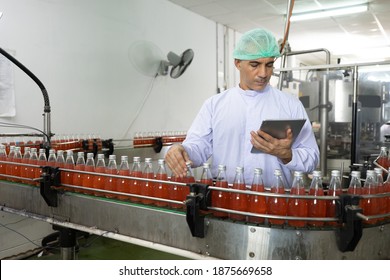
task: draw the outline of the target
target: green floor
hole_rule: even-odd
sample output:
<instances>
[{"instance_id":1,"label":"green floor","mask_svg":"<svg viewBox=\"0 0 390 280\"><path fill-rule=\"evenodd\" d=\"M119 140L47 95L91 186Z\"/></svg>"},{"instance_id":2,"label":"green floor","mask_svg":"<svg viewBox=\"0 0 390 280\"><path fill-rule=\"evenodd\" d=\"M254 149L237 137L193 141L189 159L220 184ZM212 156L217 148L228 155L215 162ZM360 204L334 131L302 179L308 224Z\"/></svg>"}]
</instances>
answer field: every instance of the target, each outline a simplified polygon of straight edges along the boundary
<instances>
[{"instance_id":1,"label":"green floor","mask_svg":"<svg viewBox=\"0 0 390 280\"><path fill-rule=\"evenodd\" d=\"M86 238L83 237L78 239L78 249L76 255L76 259L81 260L182 260L187 258L163 252L116 240L94 235L91 235ZM27 259L35 260L59 260L62 258L60 248L52 245L48 250L44 250L42 255L35 255Z\"/></svg>"}]
</instances>

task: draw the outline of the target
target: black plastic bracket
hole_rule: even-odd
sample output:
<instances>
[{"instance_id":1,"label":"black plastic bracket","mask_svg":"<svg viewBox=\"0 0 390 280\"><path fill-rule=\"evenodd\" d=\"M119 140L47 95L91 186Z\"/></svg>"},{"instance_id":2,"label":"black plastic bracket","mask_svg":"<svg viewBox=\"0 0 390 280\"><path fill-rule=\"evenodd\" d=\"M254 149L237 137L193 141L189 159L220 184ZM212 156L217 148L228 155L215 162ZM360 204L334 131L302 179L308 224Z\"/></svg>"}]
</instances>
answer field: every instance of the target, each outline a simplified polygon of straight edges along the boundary
<instances>
[{"instance_id":1,"label":"black plastic bracket","mask_svg":"<svg viewBox=\"0 0 390 280\"><path fill-rule=\"evenodd\" d=\"M42 172L40 184L40 193L41 195L44 199L48 206L57 207L58 201L57 195L57 191L51 187L54 186L59 186L61 182L60 181L60 171L57 167L45 166L44 166L40 168L42 168Z\"/></svg>"},{"instance_id":2,"label":"black plastic bracket","mask_svg":"<svg viewBox=\"0 0 390 280\"><path fill-rule=\"evenodd\" d=\"M362 236L362 221L358 216L357 218L357 213L362 213L362 210L359 204L360 197L358 196L344 194L340 196L340 209L339 213L341 213L340 219L342 223L340 228L336 229L336 238L338 247L341 252L352 251L355 249L358 243Z\"/></svg>"},{"instance_id":3,"label":"black plastic bracket","mask_svg":"<svg viewBox=\"0 0 390 280\"><path fill-rule=\"evenodd\" d=\"M211 194L208 188L208 185L204 184L193 183L189 184L190 192L188 196L187 194L186 201L186 220L191 232L193 237L197 237L204 238L205 236L204 215L201 214L200 210L208 210L208 206L211 205Z\"/></svg>"},{"instance_id":4,"label":"black plastic bracket","mask_svg":"<svg viewBox=\"0 0 390 280\"><path fill-rule=\"evenodd\" d=\"M155 141L155 145L154 143L153 148L156 153L160 153L160 150L161 152L163 146L162 137L156 137Z\"/></svg>"}]
</instances>

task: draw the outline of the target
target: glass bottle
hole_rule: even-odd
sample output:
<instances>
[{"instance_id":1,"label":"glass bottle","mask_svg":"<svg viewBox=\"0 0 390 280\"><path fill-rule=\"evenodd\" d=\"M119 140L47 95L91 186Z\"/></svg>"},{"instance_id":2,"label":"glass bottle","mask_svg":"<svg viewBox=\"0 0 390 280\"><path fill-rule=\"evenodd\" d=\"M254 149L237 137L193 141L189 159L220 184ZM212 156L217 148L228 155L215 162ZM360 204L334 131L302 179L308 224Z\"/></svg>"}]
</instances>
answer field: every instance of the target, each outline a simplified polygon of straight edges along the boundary
<instances>
[{"instance_id":1,"label":"glass bottle","mask_svg":"<svg viewBox=\"0 0 390 280\"><path fill-rule=\"evenodd\" d=\"M15 147L14 145L10 145L9 148L8 158L8 162L12 162L14 161ZM14 165L12 164L7 164L6 167L6 174L12 176L13 174ZM11 178L7 178L8 181L15 181Z\"/></svg>"},{"instance_id":2,"label":"glass bottle","mask_svg":"<svg viewBox=\"0 0 390 280\"><path fill-rule=\"evenodd\" d=\"M288 203L287 216L294 217L307 217L308 213L308 202L306 199L298 198L293 198L289 197ZM305 186L305 182L303 176L303 172L299 171L294 171L294 177L292 185L290 192L290 195L306 195ZM295 227L306 227L306 220L287 220L288 225Z\"/></svg>"},{"instance_id":3,"label":"glass bottle","mask_svg":"<svg viewBox=\"0 0 390 280\"><path fill-rule=\"evenodd\" d=\"M29 183L28 179L27 181L29 168L28 166L21 166L21 172L20 176L23 178L22 181L22 182L27 184ZM28 164L31 156L31 148L29 147L25 147L23 157L21 162L25 164Z\"/></svg>"},{"instance_id":4,"label":"glass bottle","mask_svg":"<svg viewBox=\"0 0 390 280\"><path fill-rule=\"evenodd\" d=\"M188 184L189 183L195 183L195 179L193 171L191 166L191 162L186 162L186 166L187 172L186 170L186 175L183 179L183 182ZM189 187L181 187L181 201L185 201L187 197L188 194L189 196Z\"/></svg>"},{"instance_id":5,"label":"glass bottle","mask_svg":"<svg viewBox=\"0 0 390 280\"><path fill-rule=\"evenodd\" d=\"M17 163L21 163L22 162L22 158L21 147L16 145L13 160L13 162ZM22 169L21 165L17 164L13 165L13 170L12 175L17 177L21 177L21 169ZM12 180L16 182L20 182L22 180L18 178L16 178Z\"/></svg>"},{"instance_id":6,"label":"glass bottle","mask_svg":"<svg viewBox=\"0 0 390 280\"><path fill-rule=\"evenodd\" d=\"M374 170L367 170L366 175L366 179L362 190L362 194L365 195L372 195L377 194L377 184L375 172ZM363 214L367 216L376 215L379 213L378 208L379 206L377 202L377 198L371 197L373 198L363 198L362 201ZM368 224L375 224L377 220L378 219L371 219L367 221L363 221L363 223Z\"/></svg>"},{"instance_id":7,"label":"glass bottle","mask_svg":"<svg viewBox=\"0 0 390 280\"><path fill-rule=\"evenodd\" d=\"M148 181L142 181L140 192L141 195L149 197L152 197L154 192L153 193L154 187L154 182ZM145 163L143 171L143 178L150 179L154 179L154 175L152 159L150 158L145 158ZM151 204L153 201L149 199L143 199L145 198L141 199L141 202L145 204Z\"/></svg>"},{"instance_id":8,"label":"glass bottle","mask_svg":"<svg viewBox=\"0 0 390 280\"><path fill-rule=\"evenodd\" d=\"M88 172L95 172L95 167L94 154L92 153L87 153L87 159L85 165L85 171ZM82 184L84 187L89 188L94 188L93 181L94 183L94 175L92 174L85 174L83 177ZM94 191L92 190L84 190L84 193L89 194L94 194Z\"/></svg>"},{"instance_id":9,"label":"glass bottle","mask_svg":"<svg viewBox=\"0 0 390 280\"><path fill-rule=\"evenodd\" d=\"M232 210L245 212L249 209L247 209L248 203L248 196L245 194L232 192L231 195L230 203L230 207L228 207ZM242 167L236 167L236 171L235 176L233 183L232 189L236 190L240 190L242 191L246 190L246 187L244 179L244 168ZM240 221L246 220L246 216L244 215L239 214L229 213L229 218L235 220L242 220Z\"/></svg>"},{"instance_id":10,"label":"glass bottle","mask_svg":"<svg viewBox=\"0 0 390 280\"><path fill-rule=\"evenodd\" d=\"M77 156L75 167L74 169L78 171L85 171L85 163L84 152L79 152L78 151ZM84 175L82 173L76 172L74 174L73 180L73 184L76 186L82 186L83 178ZM75 191L77 192L81 192L81 190L76 188Z\"/></svg>"},{"instance_id":11,"label":"glass bottle","mask_svg":"<svg viewBox=\"0 0 390 280\"><path fill-rule=\"evenodd\" d=\"M203 163L203 168L200 180L200 183L205 184L211 186L213 186L213 180L210 168L210 163Z\"/></svg>"},{"instance_id":12,"label":"glass bottle","mask_svg":"<svg viewBox=\"0 0 390 280\"><path fill-rule=\"evenodd\" d=\"M342 193L341 179L341 175L339 170L332 170L331 173L331 177L328 190L328 196L340 196ZM326 216L330 218L338 218L337 215L337 200L327 200L326 203ZM328 225L335 226L339 225L339 222L327 222Z\"/></svg>"},{"instance_id":13,"label":"glass bottle","mask_svg":"<svg viewBox=\"0 0 390 280\"><path fill-rule=\"evenodd\" d=\"M154 196L158 198L169 199L168 188L169 190L168 185L163 183L164 182L160 182L155 184L155 187ZM156 180L166 181L169 179L168 178L165 166L165 160L163 159L158 159L158 166L156 174ZM156 201L155 203L157 206L164 207L168 205L168 203L163 201Z\"/></svg>"},{"instance_id":14,"label":"glass bottle","mask_svg":"<svg viewBox=\"0 0 390 280\"><path fill-rule=\"evenodd\" d=\"M58 150L57 153L56 163L55 165L56 167L63 168L65 165L64 151L62 150Z\"/></svg>"},{"instance_id":15,"label":"glass bottle","mask_svg":"<svg viewBox=\"0 0 390 280\"><path fill-rule=\"evenodd\" d=\"M42 166L46 166L47 164L46 150L44 149L39 149L37 164L39 167L34 171L36 172L35 175L36 178L40 178L42 173ZM38 181L36 183L38 187L40 184L40 182Z\"/></svg>"},{"instance_id":16,"label":"glass bottle","mask_svg":"<svg viewBox=\"0 0 390 280\"><path fill-rule=\"evenodd\" d=\"M30 179L33 179L37 177L35 177L36 171L39 168L37 167L36 166L38 161L38 157L37 148L33 147L32 149L31 147L31 154L28 164L33 165L28 167L27 177ZM32 181L29 181L29 184L32 185L36 185L36 182Z\"/></svg>"},{"instance_id":17,"label":"glass bottle","mask_svg":"<svg viewBox=\"0 0 390 280\"><path fill-rule=\"evenodd\" d=\"M378 164L383 167L383 168L387 170L390 167L389 162L388 156L387 153L387 147L382 146L380 149L380 152L378 157L376 161L377 163Z\"/></svg>"},{"instance_id":18,"label":"glass bottle","mask_svg":"<svg viewBox=\"0 0 390 280\"><path fill-rule=\"evenodd\" d=\"M212 191L212 203L213 207L228 209L229 209L230 205L230 194L229 192L221 191ZM216 180L216 187L228 189L228 183L226 173L226 166L224 165L218 165L218 172ZM213 215L217 217L224 217L222 218L228 217L228 213L219 211L215 211L214 210Z\"/></svg>"},{"instance_id":19,"label":"glass bottle","mask_svg":"<svg viewBox=\"0 0 390 280\"><path fill-rule=\"evenodd\" d=\"M6 173L6 167L7 155L5 145L1 144L0 145L0 161L4 161L2 162L0 162L0 174L5 175ZM6 177L0 176L0 180L4 180L5 178Z\"/></svg>"},{"instance_id":20,"label":"glass bottle","mask_svg":"<svg viewBox=\"0 0 390 280\"><path fill-rule=\"evenodd\" d=\"M325 200L317 199L309 199L308 202L308 217L319 218L325 218L326 216L326 202ZM324 192L322 182L322 175L321 171L313 171L313 176L310 187L309 191L309 195L312 196L324 196ZM308 221L308 225L318 227L325 225L323 221Z\"/></svg>"},{"instance_id":21,"label":"glass bottle","mask_svg":"<svg viewBox=\"0 0 390 280\"><path fill-rule=\"evenodd\" d=\"M349 186L347 192L348 194L357 195L361 195L362 193L362 187L360 178L361 174L360 171L352 171L351 174L351 178Z\"/></svg>"},{"instance_id":22,"label":"glass bottle","mask_svg":"<svg viewBox=\"0 0 390 280\"><path fill-rule=\"evenodd\" d=\"M390 194L390 166L388 170L388 175L385 182L384 183L384 192L388 194L389 192ZM390 196L387 196L386 198L385 196L386 213L390 213ZM385 217L385 220L390 220L390 216L386 216L388 217Z\"/></svg>"},{"instance_id":23,"label":"glass bottle","mask_svg":"<svg viewBox=\"0 0 390 280\"><path fill-rule=\"evenodd\" d=\"M133 157L133 162L131 170L131 177L135 177L142 178L141 162L141 158L137 156ZM131 179L133 180L130 180L130 193L138 195L140 195L141 181L135 179ZM130 197L130 200L134 202L139 202L140 200L140 198L136 197Z\"/></svg>"},{"instance_id":24,"label":"glass bottle","mask_svg":"<svg viewBox=\"0 0 390 280\"><path fill-rule=\"evenodd\" d=\"M117 183L117 191L123 193L132 193L130 183L130 179L128 178L118 178ZM130 169L128 160L128 156L124 155L122 156L121 157L121 161L118 172L118 175L128 177L130 176ZM118 199L123 200L130 200L132 199L125 195L118 195Z\"/></svg>"},{"instance_id":25,"label":"glass bottle","mask_svg":"<svg viewBox=\"0 0 390 280\"><path fill-rule=\"evenodd\" d=\"M63 150L58 150L57 153L55 165L55 167L59 168L63 168L65 167L65 163L64 152ZM60 171L60 176L62 176L63 172L64 171ZM62 179L61 181L61 185L63 183Z\"/></svg>"},{"instance_id":26,"label":"glass bottle","mask_svg":"<svg viewBox=\"0 0 390 280\"><path fill-rule=\"evenodd\" d=\"M383 177L383 173L382 168L376 167L378 168L374 168L375 174L376 174L377 188L377 194L383 194L385 191L384 181ZM387 198L385 197L378 197L376 199L378 206L378 214L386 214L387 212ZM384 218L379 218L381 219L377 219L380 221L384 220Z\"/></svg>"},{"instance_id":27,"label":"glass bottle","mask_svg":"<svg viewBox=\"0 0 390 280\"><path fill-rule=\"evenodd\" d=\"M49 151L49 155L47 159L47 166L55 167L57 159L56 156L56 151L54 149L50 149Z\"/></svg>"},{"instance_id":28,"label":"glass bottle","mask_svg":"<svg viewBox=\"0 0 390 280\"><path fill-rule=\"evenodd\" d=\"M117 175L118 171L116 160L116 155L109 155L109 159L106 170L106 173L109 174ZM104 189L108 191L117 191L117 178L109 176L105 177L105 182ZM113 198L117 196L115 194L106 192L104 195L108 198Z\"/></svg>"},{"instance_id":29,"label":"glass bottle","mask_svg":"<svg viewBox=\"0 0 390 280\"><path fill-rule=\"evenodd\" d=\"M66 155L66 157L64 167L66 169L72 170L75 168L75 164L72 150L67 150ZM71 172L65 171L61 173L61 181L65 184L73 185L73 178L74 174ZM70 188L65 187L65 190L69 190L73 191L73 188L68 187Z\"/></svg>"},{"instance_id":30,"label":"glass bottle","mask_svg":"<svg viewBox=\"0 0 390 280\"><path fill-rule=\"evenodd\" d=\"M248 198L248 212L259 214L265 214L267 209L266 201L266 197L265 196L257 195L249 195ZM250 187L250 191L257 192L264 192L265 190L263 181L262 176L262 169L260 168L255 168L254 171L254 175L252 183ZM248 216L248 221L254 223L264 223L264 218Z\"/></svg>"},{"instance_id":31,"label":"glass bottle","mask_svg":"<svg viewBox=\"0 0 390 280\"><path fill-rule=\"evenodd\" d=\"M102 190L104 189L105 177L102 175L100 174L104 174L106 171L105 158L104 154L101 154L101 153L97 155L97 160L95 168L96 175L94 176L94 180L93 184L95 189ZM95 193L96 196L103 196L102 193L103 192L97 191Z\"/></svg>"},{"instance_id":32,"label":"glass bottle","mask_svg":"<svg viewBox=\"0 0 390 280\"><path fill-rule=\"evenodd\" d=\"M268 197L267 212L268 214L282 216L286 216L287 212L287 202L286 198L282 197ZM280 194L285 194L285 185L283 181L281 169L275 169L274 172L274 179L271 188L271 193ZM272 218L268 220L268 222L273 225L275 224L279 225L283 225L286 221L282 219L272 219Z\"/></svg>"}]
</instances>

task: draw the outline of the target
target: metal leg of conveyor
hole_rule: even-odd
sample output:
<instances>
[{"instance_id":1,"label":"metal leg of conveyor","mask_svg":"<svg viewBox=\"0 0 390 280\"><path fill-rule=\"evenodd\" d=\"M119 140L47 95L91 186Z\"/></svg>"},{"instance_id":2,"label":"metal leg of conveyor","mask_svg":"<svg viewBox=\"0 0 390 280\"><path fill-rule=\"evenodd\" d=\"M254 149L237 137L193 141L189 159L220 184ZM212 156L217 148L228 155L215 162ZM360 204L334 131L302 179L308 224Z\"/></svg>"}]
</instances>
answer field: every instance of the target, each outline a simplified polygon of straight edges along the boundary
<instances>
[{"instance_id":1,"label":"metal leg of conveyor","mask_svg":"<svg viewBox=\"0 0 390 280\"><path fill-rule=\"evenodd\" d=\"M76 259L76 230L58 226L53 226L53 228L59 231L60 235L61 259L65 260L72 260Z\"/></svg>"}]
</instances>

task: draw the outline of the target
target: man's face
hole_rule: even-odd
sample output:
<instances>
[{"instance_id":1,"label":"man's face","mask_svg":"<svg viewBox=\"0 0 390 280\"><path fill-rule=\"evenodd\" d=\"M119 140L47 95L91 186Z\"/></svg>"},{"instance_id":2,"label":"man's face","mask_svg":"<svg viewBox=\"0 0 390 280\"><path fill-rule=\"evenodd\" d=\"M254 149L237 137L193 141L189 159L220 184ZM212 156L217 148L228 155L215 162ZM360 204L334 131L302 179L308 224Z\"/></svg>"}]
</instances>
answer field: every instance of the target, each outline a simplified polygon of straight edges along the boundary
<instances>
[{"instance_id":1,"label":"man's face","mask_svg":"<svg viewBox=\"0 0 390 280\"><path fill-rule=\"evenodd\" d=\"M275 59L273 58L261 58L254 60L241 60L235 59L235 64L237 68L240 72L240 87L245 90L263 90L268 84L273 72L273 67Z\"/></svg>"}]
</instances>

